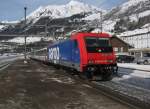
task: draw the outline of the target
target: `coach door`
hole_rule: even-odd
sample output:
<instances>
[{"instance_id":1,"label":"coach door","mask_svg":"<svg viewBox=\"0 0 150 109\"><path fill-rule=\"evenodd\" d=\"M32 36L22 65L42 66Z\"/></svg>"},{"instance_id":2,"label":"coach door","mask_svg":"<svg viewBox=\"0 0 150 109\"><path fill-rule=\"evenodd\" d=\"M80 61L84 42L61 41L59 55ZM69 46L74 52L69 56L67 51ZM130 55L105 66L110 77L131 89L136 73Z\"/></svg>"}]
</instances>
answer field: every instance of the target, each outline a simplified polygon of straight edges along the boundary
<instances>
[{"instance_id":1,"label":"coach door","mask_svg":"<svg viewBox=\"0 0 150 109\"><path fill-rule=\"evenodd\" d=\"M76 68L77 69L81 68L80 67L80 54L77 40L73 40L72 47L72 67Z\"/></svg>"}]
</instances>

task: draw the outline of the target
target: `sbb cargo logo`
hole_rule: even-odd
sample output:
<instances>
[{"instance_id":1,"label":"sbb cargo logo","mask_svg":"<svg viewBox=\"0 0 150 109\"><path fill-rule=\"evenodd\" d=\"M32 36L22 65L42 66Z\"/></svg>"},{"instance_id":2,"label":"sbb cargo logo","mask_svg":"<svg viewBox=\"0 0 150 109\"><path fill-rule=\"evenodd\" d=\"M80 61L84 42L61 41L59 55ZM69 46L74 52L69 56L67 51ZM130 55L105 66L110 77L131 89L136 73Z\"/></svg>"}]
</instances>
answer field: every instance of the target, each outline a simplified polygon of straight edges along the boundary
<instances>
[{"instance_id":1,"label":"sbb cargo logo","mask_svg":"<svg viewBox=\"0 0 150 109\"><path fill-rule=\"evenodd\" d=\"M49 60L59 60L60 56L59 48L57 47L53 48L50 48L49 51Z\"/></svg>"}]
</instances>

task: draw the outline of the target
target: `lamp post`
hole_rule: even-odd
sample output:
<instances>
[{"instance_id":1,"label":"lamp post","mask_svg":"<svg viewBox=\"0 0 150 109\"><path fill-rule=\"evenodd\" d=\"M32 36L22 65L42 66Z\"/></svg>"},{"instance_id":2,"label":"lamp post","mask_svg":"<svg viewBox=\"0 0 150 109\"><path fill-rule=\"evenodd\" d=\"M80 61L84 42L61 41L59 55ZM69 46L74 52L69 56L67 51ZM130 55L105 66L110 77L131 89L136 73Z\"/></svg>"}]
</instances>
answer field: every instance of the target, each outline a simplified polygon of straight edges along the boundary
<instances>
[{"instance_id":1,"label":"lamp post","mask_svg":"<svg viewBox=\"0 0 150 109\"><path fill-rule=\"evenodd\" d=\"M24 40L25 38L24 42L25 40L24 53L24 60L25 58L24 63L27 63L27 59L26 48L26 37L27 39L26 35L26 31L25 30L25 35ZM26 27L26 15L27 7L24 7L24 16L25 20L24 24Z\"/></svg>"},{"instance_id":2,"label":"lamp post","mask_svg":"<svg viewBox=\"0 0 150 109\"><path fill-rule=\"evenodd\" d=\"M150 23L148 26L147 39L147 48L149 48L149 41L150 29Z\"/></svg>"},{"instance_id":3,"label":"lamp post","mask_svg":"<svg viewBox=\"0 0 150 109\"><path fill-rule=\"evenodd\" d=\"M101 14L103 14L101 10L100 12L100 24L101 34L103 31L103 15Z\"/></svg>"}]
</instances>

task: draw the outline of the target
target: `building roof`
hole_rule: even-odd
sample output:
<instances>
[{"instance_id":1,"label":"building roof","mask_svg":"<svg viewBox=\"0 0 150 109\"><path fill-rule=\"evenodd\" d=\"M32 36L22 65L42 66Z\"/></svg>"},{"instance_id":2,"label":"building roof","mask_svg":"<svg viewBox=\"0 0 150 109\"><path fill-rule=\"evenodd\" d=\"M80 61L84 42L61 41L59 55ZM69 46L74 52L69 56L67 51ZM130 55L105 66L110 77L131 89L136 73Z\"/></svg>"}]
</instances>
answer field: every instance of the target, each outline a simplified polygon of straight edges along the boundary
<instances>
[{"instance_id":1,"label":"building roof","mask_svg":"<svg viewBox=\"0 0 150 109\"><path fill-rule=\"evenodd\" d=\"M129 49L129 52L138 52L143 51L148 52L146 51L150 52L150 48L141 48L137 49L139 48L135 48L133 49Z\"/></svg>"},{"instance_id":2,"label":"building roof","mask_svg":"<svg viewBox=\"0 0 150 109\"><path fill-rule=\"evenodd\" d=\"M132 46L128 43L124 41L120 38L116 36L112 36L111 38L115 38L119 40L119 41L123 43L129 47L133 47L132 48L134 47Z\"/></svg>"}]
</instances>

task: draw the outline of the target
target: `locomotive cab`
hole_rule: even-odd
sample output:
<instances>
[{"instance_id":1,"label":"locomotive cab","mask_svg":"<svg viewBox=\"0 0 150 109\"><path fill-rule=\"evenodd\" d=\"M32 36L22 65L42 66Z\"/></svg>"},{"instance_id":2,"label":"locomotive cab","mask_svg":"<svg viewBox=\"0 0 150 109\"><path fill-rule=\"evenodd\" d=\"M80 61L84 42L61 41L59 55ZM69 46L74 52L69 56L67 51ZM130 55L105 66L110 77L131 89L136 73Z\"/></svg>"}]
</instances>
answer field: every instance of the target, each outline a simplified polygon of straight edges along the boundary
<instances>
[{"instance_id":1,"label":"locomotive cab","mask_svg":"<svg viewBox=\"0 0 150 109\"><path fill-rule=\"evenodd\" d=\"M101 64L106 65L114 63L115 60L114 55L113 49L110 43L109 38L93 37L85 37L85 44L87 55L87 59L88 63L87 63L88 65L93 64L98 65L96 64L100 65L99 64L101 65L103 65Z\"/></svg>"},{"instance_id":2,"label":"locomotive cab","mask_svg":"<svg viewBox=\"0 0 150 109\"><path fill-rule=\"evenodd\" d=\"M85 42L87 54L87 59L88 63L87 61L86 71L88 74L86 75L90 78L95 75L102 74L100 75L104 78L102 79L111 79L112 72L114 72L114 66L117 66L113 63L115 63L115 57L112 46L111 45L109 38L95 37L88 37L90 36L84 38Z\"/></svg>"}]
</instances>

